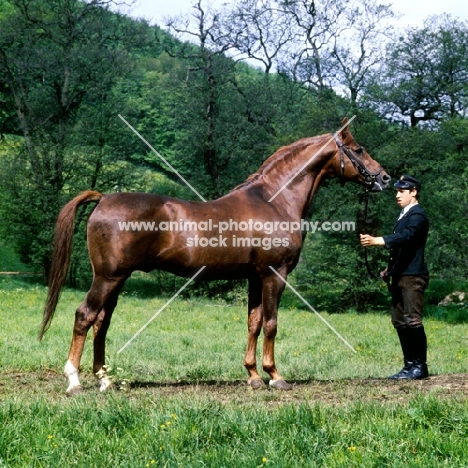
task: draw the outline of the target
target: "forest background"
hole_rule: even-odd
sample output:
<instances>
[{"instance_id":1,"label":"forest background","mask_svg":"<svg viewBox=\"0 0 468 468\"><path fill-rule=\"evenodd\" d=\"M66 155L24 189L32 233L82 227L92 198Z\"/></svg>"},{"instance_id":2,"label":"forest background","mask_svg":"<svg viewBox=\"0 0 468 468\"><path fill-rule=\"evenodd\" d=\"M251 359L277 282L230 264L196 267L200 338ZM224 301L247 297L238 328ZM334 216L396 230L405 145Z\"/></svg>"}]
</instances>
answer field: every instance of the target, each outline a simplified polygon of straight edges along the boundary
<instances>
[{"instance_id":1,"label":"forest background","mask_svg":"<svg viewBox=\"0 0 468 468\"><path fill-rule=\"evenodd\" d=\"M432 300L437 301L464 281L468 267L467 219L468 213L467 169L468 135L468 23L446 15L428 17L422 27L392 28L387 21L395 16L391 7L371 0L345 2L341 0L236 1L217 8L196 0L187 15L168 19L164 29L118 12L119 2L104 0L0 0L0 245L3 269L12 251L19 256L23 268L43 274L47 279L55 220L61 207L81 190L118 191L144 191L190 199L197 198L149 148L118 117L123 115L207 200L221 196L246 179L277 148L303 137L337 131L343 116L357 116L351 128L356 139L395 178L406 172L422 180L421 202L432 222L426 255L432 277ZM315 305L333 311L354 308L360 311L386 304L386 290L380 282L367 276L357 234L366 226L371 233L381 235L390 231L398 211L392 190L371 196L368 220L363 220L363 188L330 180L323 185L310 208L308 220L357 221L357 232L320 232L307 236L300 262L291 281ZM87 287L91 276L84 236L88 208L78 214L70 286ZM192 287L192 293L236 298L237 284L219 282ZM176 292L179 279L156 271L150 287L163 293ZM376 273L385 265L386 252L371 250L371 267Z\"/></svg>"}]
</instances>

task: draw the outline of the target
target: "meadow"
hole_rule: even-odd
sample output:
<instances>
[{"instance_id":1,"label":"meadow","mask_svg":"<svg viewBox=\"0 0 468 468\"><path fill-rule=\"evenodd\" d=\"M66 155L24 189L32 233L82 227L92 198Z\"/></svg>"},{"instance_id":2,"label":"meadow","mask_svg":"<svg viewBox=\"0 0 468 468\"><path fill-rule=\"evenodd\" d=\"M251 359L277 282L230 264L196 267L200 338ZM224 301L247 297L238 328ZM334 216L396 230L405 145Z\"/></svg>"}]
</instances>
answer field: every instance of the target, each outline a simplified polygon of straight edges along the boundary
<instances>
[{"instance_id":1,"label":"meadow","mask_svg":"<svg viewBox=\"0 0 468 468\"><path fill-rule=\"evenodd\" d=\"M118 351L169 298L153 296L149 287L144 295L129 286L122 294L108 335L108 369L114 380L113 390L101 394L92 372L92 341L88 339L80 373L85 392L71 399L64 396L67 383L61 372L67 357L75 310L85 295L82 291L64 290L51 328L41 343L36 340L47 289L31 281L4 277L0 281L0 467L148 467L468 467L468 324L460 313L453 320L439 308L430 309L425 324L429 342L428 357L431 378L417 382L389 382L386 377L401 367L400 348L386 312L359 314L355 312L336 314L319 311L358 352L354 354L313 314L287 293L280 307L276 359L281 374L294 385L290 393L268 389L251 390L245 383L247 374L242 365L246 341L246 307L239 301L210 300L197 297L176 299L119 355Z\"/></svg>"}]
</instances>

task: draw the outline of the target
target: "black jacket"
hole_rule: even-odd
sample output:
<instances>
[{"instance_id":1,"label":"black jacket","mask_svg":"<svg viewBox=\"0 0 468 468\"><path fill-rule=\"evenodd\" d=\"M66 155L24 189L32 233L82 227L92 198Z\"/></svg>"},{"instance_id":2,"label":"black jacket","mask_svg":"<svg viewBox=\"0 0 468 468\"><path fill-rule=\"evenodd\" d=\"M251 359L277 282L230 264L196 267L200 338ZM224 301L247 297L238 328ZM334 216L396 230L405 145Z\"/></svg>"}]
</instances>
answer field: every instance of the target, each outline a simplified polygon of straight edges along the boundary
<instances>
[{"instance_id":1,"label":"black jacket","mask_svg":"<svg viewBox=\"0 0 468 468\"><path fill-rule=\"evenodd\" d=\"M424 251L429 228L429 221L423 209L417 204L409 209L407 213L399 220L395 221L393 234L388 235L383 237L386 248L390 249L390 257L388 265L387 274L394 277L405 276L413 276L428 275L429 273L424 260Z\"/></svg>"}]
</instances>

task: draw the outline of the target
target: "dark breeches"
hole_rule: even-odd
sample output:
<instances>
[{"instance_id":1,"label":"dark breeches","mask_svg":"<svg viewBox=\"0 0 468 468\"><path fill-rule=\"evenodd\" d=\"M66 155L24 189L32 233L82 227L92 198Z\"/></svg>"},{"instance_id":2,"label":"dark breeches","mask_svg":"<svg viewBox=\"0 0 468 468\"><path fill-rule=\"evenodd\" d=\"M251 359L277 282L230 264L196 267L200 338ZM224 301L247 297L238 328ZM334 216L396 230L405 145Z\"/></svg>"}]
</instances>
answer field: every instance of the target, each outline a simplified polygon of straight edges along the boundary
<instances>
[{"instance_id":1,"label":"dark breeches","mask_svg":"<svg viewBox=\"0 0 468 468\"><path fill-rule=\"evenodd\" d=\"M424 292L428 285L429 280L429 276L403 276L400 278L392 278L392 284L391 288L392 298L392 312L391 310L392 323L395 328L408 327L414 328L422 325L422 317L424 301Z\"/></svg>"}]
</instances>

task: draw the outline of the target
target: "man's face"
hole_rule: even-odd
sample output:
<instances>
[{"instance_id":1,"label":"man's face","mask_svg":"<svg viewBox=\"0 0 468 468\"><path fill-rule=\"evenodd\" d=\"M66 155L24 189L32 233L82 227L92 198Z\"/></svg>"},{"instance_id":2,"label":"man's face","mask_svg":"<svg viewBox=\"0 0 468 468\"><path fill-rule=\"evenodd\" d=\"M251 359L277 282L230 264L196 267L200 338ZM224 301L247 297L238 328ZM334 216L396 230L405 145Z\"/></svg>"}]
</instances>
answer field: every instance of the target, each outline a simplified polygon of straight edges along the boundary
<instances>
[{"instance_id":1,"label":"man's face","mask_svg":"<svg viewBox=\"0 0 468 468\"><path fill-rule=\"evenodd\" d=\"M401 208L405 208L408 205L412 203L416 203L418 201L415 197L417 193L416 189L409 190L397 189L396 194L396 199L397 203Z\"/></svg>"}]
</instances>

